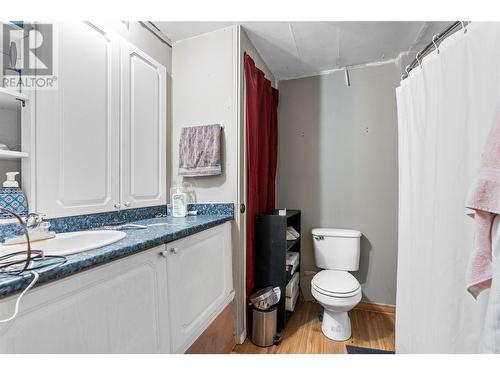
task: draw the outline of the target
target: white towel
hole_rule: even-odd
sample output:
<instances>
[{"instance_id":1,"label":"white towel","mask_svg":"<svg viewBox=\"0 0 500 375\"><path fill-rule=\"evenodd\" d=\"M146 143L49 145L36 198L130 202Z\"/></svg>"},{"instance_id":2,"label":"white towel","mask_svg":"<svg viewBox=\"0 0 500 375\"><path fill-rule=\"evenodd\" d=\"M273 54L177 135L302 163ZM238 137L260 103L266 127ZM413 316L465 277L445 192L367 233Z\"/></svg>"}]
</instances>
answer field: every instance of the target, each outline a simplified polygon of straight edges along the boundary
<instances>
[{"instance_id":1,"label":"white towel","mask_svg":"<svg viewBox=\"0 0 500 375\"><path fill-rule=\"evenodd\" d=\"M291 279L286 286L286 297L292 297L295 295L295 291L298 290L299 282L299 273L295 273L293 277Z\"/></svg>"},{"instance_id":2,"label":"white towel","mask_svg":"<svg viewBox=\"0 0 500 375\"><path fill-rule=\"evenodd\" d=\"M291 297L286 297L285 304L285 310L290 311L290 312L294 311L296 303L298 299L299 295L299 289L298 287L295 291L293 296Z\"/></svg>"},{"instance_id":3,"label":"white towel","mask_svg":"<svg viewBox=\"0 0 500 375\"><path fill-rule=\"evenodd\" d=\"M300 238L300 234L291 226L289 226L287 227L286 240L288 241L295 240L299 238Z\"/></svg>"},{"instance_id":4,"label":"white towel","mask_svg":"<svg viewBox=\"0 0 500 375\"><path fill-rule=\"evenodd\" d=\"M288 251L286 254L286 271L290 270L291 275L293 275L299 265L300 259L299 253L297 252Z\"/></svg>"}]
</instances>

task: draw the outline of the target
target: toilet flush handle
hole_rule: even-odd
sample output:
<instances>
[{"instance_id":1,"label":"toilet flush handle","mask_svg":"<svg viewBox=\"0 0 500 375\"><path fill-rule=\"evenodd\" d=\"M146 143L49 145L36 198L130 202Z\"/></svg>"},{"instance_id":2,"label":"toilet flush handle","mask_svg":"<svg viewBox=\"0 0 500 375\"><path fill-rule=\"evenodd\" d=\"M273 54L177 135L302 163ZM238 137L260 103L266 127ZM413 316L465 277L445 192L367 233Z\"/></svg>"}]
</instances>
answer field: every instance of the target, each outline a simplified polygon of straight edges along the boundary
<instances>
[{"instance_id":1,"label":"toilet flush handle","mask_svg":"<svg viewBox=\"0 0 500 375\"><path fill-rule=\"evenodd\" d=\"M320 235L318 236L314 236L315 239L319 241L320 240L324 240L324 236Z\"/></svg>"}]
</instances>

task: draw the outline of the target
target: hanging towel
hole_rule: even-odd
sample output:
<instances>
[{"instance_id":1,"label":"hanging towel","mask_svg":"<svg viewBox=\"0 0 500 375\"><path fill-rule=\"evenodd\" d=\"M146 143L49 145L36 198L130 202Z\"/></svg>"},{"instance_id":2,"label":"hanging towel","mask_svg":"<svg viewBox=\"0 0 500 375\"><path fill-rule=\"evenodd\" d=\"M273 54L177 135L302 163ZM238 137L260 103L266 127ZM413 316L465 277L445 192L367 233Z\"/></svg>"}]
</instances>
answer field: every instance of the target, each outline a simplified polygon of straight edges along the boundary
<instances>
[{"instance_id":1,"label":"hanging towel","mask_svg":"<svg viewBox=\"0 0 500 375\"><path fill-rule=\"evenodd\" d=\"M500 213L500 116L497 115L497 121L490 134L484 151L482 157L482 164L479 173L470 190L466 203L466 207L473 210L472 216L475 222L475 231L474 248L470 258L466 278L467 290L476 298L481 291L491 287L492 273L492 240L491 236L493 221L496 215Z\"/></svg>"},{"instance_id":2,"label":"hanging towel","mask_svg":"<svg viewBox=\"0 0 500 375\"><path fill-rule=\"evenodd\" d=\"M219 175L222 173L221 168L221 127L218 123L217 124L209 125L182 128L179 147L179 175L184 176L208 176Z\"/></svg>"},{"instance_id":3,"label":"hanging towel","mask_svg":"<svg viewBox=\"0 0 500 375\"><path fill-rule=\"evenodd\" d=\"M500 353L500 276L500 229L499 220L500 216L497 215L493 221L492 232L492 270L493 274L491 286L491 290L478 298L480 304L486 302L483 328L481 333L480 348L480 353Z\"/></svg>"}]
</instances>

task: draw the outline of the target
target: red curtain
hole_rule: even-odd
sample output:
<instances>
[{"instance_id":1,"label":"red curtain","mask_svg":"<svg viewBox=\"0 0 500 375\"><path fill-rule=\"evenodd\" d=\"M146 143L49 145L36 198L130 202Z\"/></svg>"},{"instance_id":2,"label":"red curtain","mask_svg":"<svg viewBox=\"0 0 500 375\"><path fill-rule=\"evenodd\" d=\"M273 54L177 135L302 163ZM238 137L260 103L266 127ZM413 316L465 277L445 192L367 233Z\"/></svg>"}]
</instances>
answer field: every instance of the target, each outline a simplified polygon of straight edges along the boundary
<instances>
[{"instance_id":1,"label":"red curtain","mask_svg":"<svg viewBox=\"0 0 500 375\"><path fill-rule=\"evenodd\" d=\"M247 295L252 293L254 286L254 249L255 227L255 215L275 210L275 182L277 163L277 144L278 140L277 125L278 90L273 88L270 81L265 78L264 72L257 68L253 60L249 55L245 54L244 59L245 68L246 102L247 188L247 218L246 287Z\"/></svg>"}]
</instances>

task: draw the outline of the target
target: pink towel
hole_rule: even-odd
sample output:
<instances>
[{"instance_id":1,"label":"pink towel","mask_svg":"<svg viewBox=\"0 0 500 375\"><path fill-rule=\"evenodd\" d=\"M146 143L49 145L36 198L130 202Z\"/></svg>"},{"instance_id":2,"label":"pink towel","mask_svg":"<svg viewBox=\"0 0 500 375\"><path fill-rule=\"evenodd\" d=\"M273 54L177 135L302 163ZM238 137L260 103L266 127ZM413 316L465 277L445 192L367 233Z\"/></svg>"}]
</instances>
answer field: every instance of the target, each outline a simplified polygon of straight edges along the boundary
<instances>
[{"instance_id":1,"label":"pink towel","mask_svg":"<svg viewBox=\"0 0 500 375\"><path fill-rule=\"evenodd\" d=\"M472 215L475 222L475 233L474 248L469 263L466 277L467 289L475 298L485 289L491 287L492 271L492 246L491 233L493 221L496 214L500 214L500 116L497 116L497 121L489 136L486 146L482 156L482 165L478 176L474 182L469 193L466 206L474 211Z\"/></svg>"}]
</instances>

